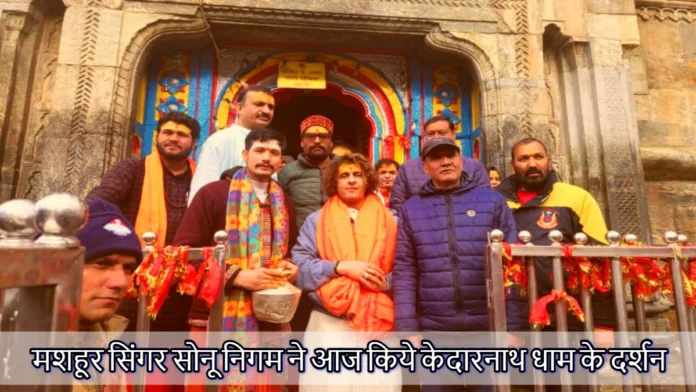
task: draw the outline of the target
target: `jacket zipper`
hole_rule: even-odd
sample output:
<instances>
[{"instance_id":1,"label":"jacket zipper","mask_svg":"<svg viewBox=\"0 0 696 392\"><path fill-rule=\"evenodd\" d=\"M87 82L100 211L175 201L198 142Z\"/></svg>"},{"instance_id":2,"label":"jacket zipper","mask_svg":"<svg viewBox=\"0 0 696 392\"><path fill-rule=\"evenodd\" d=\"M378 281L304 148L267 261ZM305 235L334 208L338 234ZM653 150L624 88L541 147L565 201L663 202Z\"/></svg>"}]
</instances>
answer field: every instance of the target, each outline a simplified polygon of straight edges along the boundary
<instances>
[{"instance_id":1,"label":"jacket zipper","mask_svg":"<svg viewBox=\"0 0 696 392\"><path fill-rule=\"evenodd\" d=\"M463 309L460 289L459 272L456 256L456 245L454 237L454 226L452 221L453 219L451 212L451 194L446 195L446 204L448 228L450 257L452 265L455 284L455 295L457 306L457 317L463 328L464 325Z\"/></svg>"}]
</instances>

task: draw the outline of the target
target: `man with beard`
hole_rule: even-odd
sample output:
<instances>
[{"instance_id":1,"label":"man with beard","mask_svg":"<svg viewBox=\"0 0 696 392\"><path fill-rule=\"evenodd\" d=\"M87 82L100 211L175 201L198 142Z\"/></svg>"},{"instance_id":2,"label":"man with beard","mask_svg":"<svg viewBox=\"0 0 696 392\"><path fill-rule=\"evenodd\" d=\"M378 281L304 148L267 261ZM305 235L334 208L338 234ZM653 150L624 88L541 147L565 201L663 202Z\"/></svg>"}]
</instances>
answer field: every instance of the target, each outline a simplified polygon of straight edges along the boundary
<instances>
[{"instance_id":1,"label":"man with beard","mask_svg":"<svg viewBox=\"0 0 696 392\"><path fill-rule=\"evenodd\" d=\"M214 133L204 142L197 161L198 168L191 183L191 188L188 199L189 205L200 188L209 183L217 181L225 170L244 164L242 157L242 150L244 150L244 140L250 132L267 127L272 122L275 106L275 102L270 89L264 86L254 85L243 90L239 93L236 106L236 123L229 127Z\"/></svg>"},{"instance_id":2,"label":"man with beard","mask_svg":"<svg viewBox=\"0 0 696 392\"><path fill-rule=\"evenodd\" d=\"M186 210L188 193L196 167L193 161L188 157L199 137L200 126L196 119L179 112L169 112L160 117L155 135L155 150L144 159L130 158L116 164L103 178L100 184L87 195L86 200L103 199L117 206L129 222L134 226L142 245L142 236L146 231L154 232L157 236L155 246L169 245L173 239Z\"/></svg>"},{"instance_id":3,"label":"man with beard","mask_svg":"<svg viewBox=\"0 0 696 392\"><path fill-rule=\"evenodd\" d=\"M302 137L301 144L303 151L299 155L297 160L285 166L278 174L278 180L286 195L291 199L297 213L296 228L299 231L308 216L321 208L328 199L328 197L321 184L321 180L323 173L334 157L331 153L332 147L333 122L324 116L314 115L307 118L301 123L300 128ZM312 304L307 295L303 293L295 315L291 323L292 331L304 331L309 320Z\"/></svg>"},{"instance_id":4,"label":"man with beard","mask_svg":"<svg viewBox=\"0 0 696 392\"><path fill-rule=\"evenodd\" d=\"M421 158L417 158L410 160L402 165L394 182L390 199L390 208L395 215L399 215L399 210L404 203L410 198L418 194L422 188L430 179L423 169L423 163ZM424 143L437 138L447 138L452 140L456 140L455 124L449 117L441 114L433 117L425 122L424 131ZM468 157L461 155L463 174L474 183L479 186L490 188L490 182L486 169L480 162Z\"/></svg>"},{"instance_id":5,"label":"man with beard","mask_svg":"<svg viewBox=\"0 0 696 392\"><path fill-rule=\"evenodd\" d=\"M378 161L375 166L375 170L377 174L378 184L375 192L385 206L385 207L389 208L390 206L389 202L392 189L396 175L399 169L399 163L394 160L385 158Z\"/></svg>"},{"instance_id":6,"label":"man with beard","mask_svg":"<svg viewBox=\"0 0 696 392\"><path fill-rule=\"evenodd\" d=\"M301 124L301 146L303 150L299 155L297 160L287 165L278 173L278 181L285 192L292 200L297 212L297 228L299 229L310 214L320 209L328 198L321 185L321 177L324 170L335 156L331 153L332 147L333 124L331 120L321 115L314 115L305 119Z\"/></svg>"},{"instance_id":7,"label":"man with beard","mask_svg":"<svg viewBox=\"0 0 696 392\"><path fill-rule=\"evenodd\" d=\"M103 199L117 206L134 229L143 247L142 235L146 232L154 232L157 236L155 246L171 245L187 207L187 199L192 177L196 168L194 162L188 157L199 137L200 126L196 119L179 112L170 112L160 116L155 137L156 149L144 159L130 158L120 162L105 175L100 184L88 194L86 200ZM180 294L173 289L157 316L150 324L150 331L188 331L187 314L192 302L191 298ZM137 299L125 299L118 313L130 319L127 330L134 331L137 321Z\"/></svg>"},{"instance_id":8,"label":"man with beard","mask_svg":"<svg viewBox=\"0 0 696 392\"><path fill-rule=\"evenodd\" d=\"M523 138L512 147L512 167L515 173L495 189L506 197L508 205L513 211L518 230L526 230L532 234L531 242L536 245L550 245L549 232L556 229L563 233L563 243L573 243L574 233L583 232L589 237L591 244L606 244L605 236L607 229L600 207L592 195L583 189L576 186L560 182L555 171L551 167L551 159L544 144L533 138ZM613 329L616 325L614 300L611 296L596 291L592 297L595 326L595 344L607 347L613 344L612 334L601 332ZM536 277L540 297L549 294L553 286L551 279L552 264L550 259L537 257ZM583 331L583 326L574 316L568 316L568 327L569 331ZM555 325L551 324L545 330L555 330ZM552 314L551 320L555 320Z\"/></svg>"}]
</instances>

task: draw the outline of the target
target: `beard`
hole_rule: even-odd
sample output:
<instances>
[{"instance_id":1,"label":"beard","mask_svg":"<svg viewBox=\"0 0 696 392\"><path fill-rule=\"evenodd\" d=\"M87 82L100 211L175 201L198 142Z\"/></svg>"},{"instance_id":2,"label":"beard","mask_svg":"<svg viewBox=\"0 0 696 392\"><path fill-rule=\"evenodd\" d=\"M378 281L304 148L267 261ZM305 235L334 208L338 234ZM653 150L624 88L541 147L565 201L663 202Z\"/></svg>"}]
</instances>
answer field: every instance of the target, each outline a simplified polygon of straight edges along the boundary
<instances>
[{"instance_id":1,"label":"beard","mask_svg":"<svg viewBox=\"0 0 696 392\"><path fill-rule=\"evenodd\" d=\"M306 157L310 160L316 162L320 162L327 158L330 154L329 155L328 149L323 146L311 146L305 153ZM321 151L315 150L315 148L321 148Z\"/></svg>"},{"instance_id":2,"label":"beard","mask_svg":"<svg viewBox=\"0 0 696 392\"><path fill-rule=\"evenodd\" d=\"M537 168L529 168L526 172L522 173L516 172L519 178L521 183L526 190L531 191L540 191L546 184L549 175L549 171L545 172ZM528 177L533 174L537 174L540 176L536 178Z\"/></svg>"},{"instance_id":3,"label":"beard","mask_svg":"<svg viewBox=\"0 0 696 392\"><path fill-rule=\"evenodd\" d=\"M175 161L185 160L189 155L192 149L184 149L178 153L170 153L165 150L165 146L159 145L161 144L156 144L157 151L161 157L168 160Z\"/></svg>"}]
</instances>

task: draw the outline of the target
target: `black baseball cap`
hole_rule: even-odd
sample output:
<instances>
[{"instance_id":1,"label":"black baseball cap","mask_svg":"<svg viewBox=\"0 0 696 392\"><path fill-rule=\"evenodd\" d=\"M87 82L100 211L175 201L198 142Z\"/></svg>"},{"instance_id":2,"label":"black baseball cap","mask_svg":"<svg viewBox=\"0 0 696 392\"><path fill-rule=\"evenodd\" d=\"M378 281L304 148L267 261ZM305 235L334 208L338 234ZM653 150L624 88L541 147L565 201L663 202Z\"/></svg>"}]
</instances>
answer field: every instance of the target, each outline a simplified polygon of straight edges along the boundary
<instances>
[{"instance_id":1,"label":"black baseball cap","mask_svg":"<svg viewBox=\"0 0 696 392\"><path fill-rule=\"evenodd\" d=\"M425 143L422 148L420 155L422 159L435 148L441 146L449 146L455 148L459 152L461 152L460 147L456 144L454 140L447 138L435 138Z\"/></svg>"}]
</instances>

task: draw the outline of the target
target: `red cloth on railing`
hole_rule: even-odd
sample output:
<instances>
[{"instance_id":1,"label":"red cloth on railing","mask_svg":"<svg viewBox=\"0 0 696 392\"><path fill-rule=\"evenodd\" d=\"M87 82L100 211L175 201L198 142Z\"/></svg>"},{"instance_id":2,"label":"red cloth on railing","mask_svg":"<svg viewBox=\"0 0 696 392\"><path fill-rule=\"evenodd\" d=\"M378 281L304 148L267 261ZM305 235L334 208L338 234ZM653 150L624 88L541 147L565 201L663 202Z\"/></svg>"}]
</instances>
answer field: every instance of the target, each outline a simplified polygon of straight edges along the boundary
<instances>
[{"instance_id":1,"label":"red cloth on railing","mask_svg":"<svg viewBox=\"0 0 696 392\"><path fill-rule=\"evenodd\" d=\"M611 269L609 259L605 258L591 259L584 257L573 256L575 245L567 244L563 246L564 269L569 272L569 276L567 284L568 289L572 291L578 291L583 287L588 288L591 292L598 291L605 294L611 290Z\"/></svg>"},{"instance_id":2,"label":"red cloth on railing","mask_svg":"<svg viewBox=\"0 0 696 392\"><path fill-rule=\"evenodd\" d=\"M520 257L512 257L510 244L503 242L502 245L503 273L503 277L504 287L519 286L521 295L526 295L528 284L528 272Z\"/></svg>"},{"instance_id":3,"label":"red cloth on railing","mask_svg":"<svg viewBox=\"0 0 696 392\"><path fill-rule=\"evenodd\" d=\"M534 303L530 311L529 321L532 326L537 326L542 327L550 324L551 322L547 307L552 302L561 301L566 303L570 311L583 323L585 319L585 315L576 299L571 296L564 290L560 291L560 292L554 289L551 293L540 298Z\"/></svg>"},{"instance_id":4,"label":"red cloth on railing","mask_svg":"<svg viewBox=\"0 0 696 392\"><path fill-rule=\"evenodd\" d=\"M163 248L157 248L152 253L148 254L133 274L131 284L126 296L134 297L138 295L138 289L149 297L148 314L154 319L167 298L172 285L177 284L177 292L193 296L200 285L198 296L206 301L210 307L220 292L220 281L221 273L219 265L212 255L212 248L203 248L204 261L197 270L188 262L189 247L178 247L168 246Z\"/></svg>"}]
</instances>

